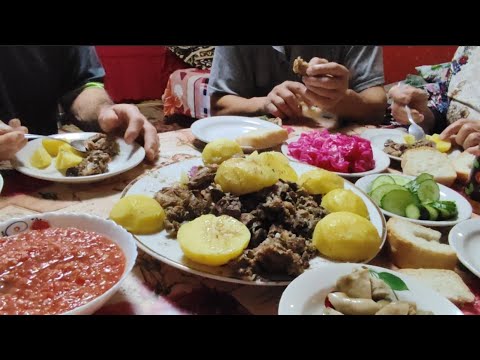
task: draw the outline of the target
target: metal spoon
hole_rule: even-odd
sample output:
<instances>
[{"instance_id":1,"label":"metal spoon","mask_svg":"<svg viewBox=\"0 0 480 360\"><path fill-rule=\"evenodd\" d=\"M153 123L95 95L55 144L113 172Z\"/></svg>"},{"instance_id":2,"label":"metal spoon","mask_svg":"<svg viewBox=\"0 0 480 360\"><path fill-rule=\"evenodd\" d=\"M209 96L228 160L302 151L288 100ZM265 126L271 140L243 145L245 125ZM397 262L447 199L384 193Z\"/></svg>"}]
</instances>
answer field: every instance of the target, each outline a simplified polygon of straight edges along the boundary
<instances>
[{"instance_id":1,"label":"metal spoon","mask_svg":"<svg viewBox=\"0 0 480 360\"><path fill-rule=\"evenodd\" d=\"M408 105L405 105L405 108L408 119L411 124L408 129L409 134L413 136L417 141L425 138L425 133L423 129L419 125L415 123L412 116L411 111Z\"/></svg>"},{"instance_id":2,"label":"metal spoon","mask_svg":"<svg viewBox=\"0 0 480 360\"><path fill-rule=\"evenodd\" d=\"M59 138L55 138L47 136L34 134L25 134L25 138L29 140L34 139L43 138L47 138L57 140L64 142L68 144L78 151L82 153L87 153L87 151L84 144L84 140L74 140L70 142L69 142L64 139Z\"/></svg>"}]
</instances>

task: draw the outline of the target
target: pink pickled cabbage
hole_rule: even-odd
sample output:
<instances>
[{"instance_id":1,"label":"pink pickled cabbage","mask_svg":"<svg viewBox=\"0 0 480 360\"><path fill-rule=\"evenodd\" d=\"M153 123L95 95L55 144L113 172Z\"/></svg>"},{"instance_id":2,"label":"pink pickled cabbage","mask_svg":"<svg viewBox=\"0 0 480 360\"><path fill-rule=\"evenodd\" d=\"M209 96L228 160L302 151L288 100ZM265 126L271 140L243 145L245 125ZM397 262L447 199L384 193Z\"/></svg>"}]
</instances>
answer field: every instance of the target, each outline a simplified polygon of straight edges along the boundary
<instances>
[{"instance_id":1,"label":"pink pickled cabbage","mask_svg":"<svg viewBox=\"0 0 480 360\"><path fill-rule=\"evenodd\" d=\"M346 173L354 173L367 171L373 169L375 166L372 149L370 141L356 136L352 136L341 134L330 134L326 129L322 131L313 131L306 133L302 133L298 141L288 144L289 155L302 162L310 164L331 171Z\"/></svg>"}]
</instances>

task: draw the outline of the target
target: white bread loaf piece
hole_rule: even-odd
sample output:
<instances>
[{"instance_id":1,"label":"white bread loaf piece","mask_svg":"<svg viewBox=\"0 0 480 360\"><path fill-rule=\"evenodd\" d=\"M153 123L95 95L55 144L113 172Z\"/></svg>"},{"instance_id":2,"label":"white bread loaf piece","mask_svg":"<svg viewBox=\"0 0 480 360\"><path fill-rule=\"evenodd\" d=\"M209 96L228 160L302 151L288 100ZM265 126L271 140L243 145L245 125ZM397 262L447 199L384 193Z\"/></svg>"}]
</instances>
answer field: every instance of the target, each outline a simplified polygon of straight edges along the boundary
<instances>
[{"instance_id":1,"label":"white bread loaf piece","mask_svg":"<svg viewBox=\"0 0 480 360\"><path fill-rule=\"evenodd\" d=\"M390 218L387 224L387 240L389 244L393 263L400 268L424 268L447 269L454 269L457 263L457 258L456 253L449 245L440 243L441 233L435 230L397 218Z\"/></svg>"},{"instance_id":2,"label":"white bread loaf piece","mask_svg":"<svg viewBox=\"0 0 480 360\"><path fill-rule=\"evenodd\" d=\"M457 174L457 180L463 183L467 183L472 169L475 158L473 154L464 151L453 160L453 165Z\"/></svg>"},{"instance_id":3,"label":"white bread loaf piece","mask_svg":"<svg viewBox=\"0 0 480 360\"><path fill-rule=\"evenodd\" d=\"M434 148L426 147L421 147L408 150L402 155L401 166L404 174L413 176L417 176L423 173L431 174L437 182L447 186L451 186L457 178L457 174L451 161L446 154L440 152Z\"/></svg>"},{"instance_id":4,"label":"white bread loaf piece","mask_svg":"<svg viewBox=\"0 0 480 360\"><path fill-rule=\"evenodd\" d=\"M435 269L401 269L399 272L406 274L415 278L420 282L428 286L456 304L472 303L475 299L474 295L458 274L451 270Z\"/></svg>"},{"instance_id":5,"label":"white bread loaf piece","mask_svg":"<svg viewBox=\"0 0 480 360\"><path fill-rule=\"evenodd\" d=\"M280 128L281 129L270 130L272 129L264 130L257 130L249 132L235 139L235 140L240 146L249 147L253 148L258 150L271 148L277 146L281 144L288 139L288 133L286 129Z\"/></svg>"}]
</instances>

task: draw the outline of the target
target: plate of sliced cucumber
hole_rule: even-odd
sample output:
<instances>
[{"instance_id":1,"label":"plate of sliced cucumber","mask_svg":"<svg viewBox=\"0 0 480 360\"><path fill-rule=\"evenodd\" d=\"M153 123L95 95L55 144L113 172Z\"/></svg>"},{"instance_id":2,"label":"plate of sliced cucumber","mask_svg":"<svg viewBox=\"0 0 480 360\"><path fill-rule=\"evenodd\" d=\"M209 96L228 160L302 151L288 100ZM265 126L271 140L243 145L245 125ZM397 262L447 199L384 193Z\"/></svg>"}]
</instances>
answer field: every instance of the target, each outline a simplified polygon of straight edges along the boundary
<instances>
[{"instance_id":1,"label":"plate of sliced cucumber","mask_svg":"<svg viewBox=\"0 0 480 360\"><path fill-rule=\"evenodd\" d=\"M443 185L437 183L430 174L425 173L416 176L376 174L361 178L356 182L356 186L365 191L380 208L385 216L405 218L415 223L427 226L437 227L452 226L471 217L472 208L469 202L457 192Z\"/></svg>"}]
</instances>

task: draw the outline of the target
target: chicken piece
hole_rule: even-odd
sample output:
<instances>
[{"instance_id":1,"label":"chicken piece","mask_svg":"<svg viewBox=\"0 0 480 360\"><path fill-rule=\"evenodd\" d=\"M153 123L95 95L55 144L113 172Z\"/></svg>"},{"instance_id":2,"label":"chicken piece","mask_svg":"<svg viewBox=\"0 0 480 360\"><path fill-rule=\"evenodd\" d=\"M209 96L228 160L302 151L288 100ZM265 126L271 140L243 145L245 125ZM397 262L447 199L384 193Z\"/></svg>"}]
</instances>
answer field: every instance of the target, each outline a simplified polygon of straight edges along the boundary
<instances>
[{"instance_id":1,"label":"chicken piece","mask_svg":"<svg viewBox=\"0 0 480 360\"><path fill-rule=\"evenodd\" d=\"M328 299L335 309L345 315L373 315L377 313L382 307L371 299L361 299L349 298L345 293L339 292L335 292L328 295Z\"/></svg>"},{"instance_id":2,"label":"chicken piece","mask_svg":"<svg viewBox=\"0 0 480 360\"><path fill-rule=\"evenodd\" d=\"M307 75L307 71L309 64L309 63L304 60L300 57L298 57L294 60L293 67L293 72L301 76L305 76Z\"/></svg>"},{"instance_id":3,"label":"chicken piece","mask_svg":"<svg viewBox=\"0 0 480 360\"><path fill-rule=\"evenodd\" d=\"M364 268L355 269L351 274L346 275L339 278L336 283L336 289L341 292L345 293L349 297L353 298L368 299L372 299L372 290L370 277L368 269Z\"/></svg>"}]
</instances>

